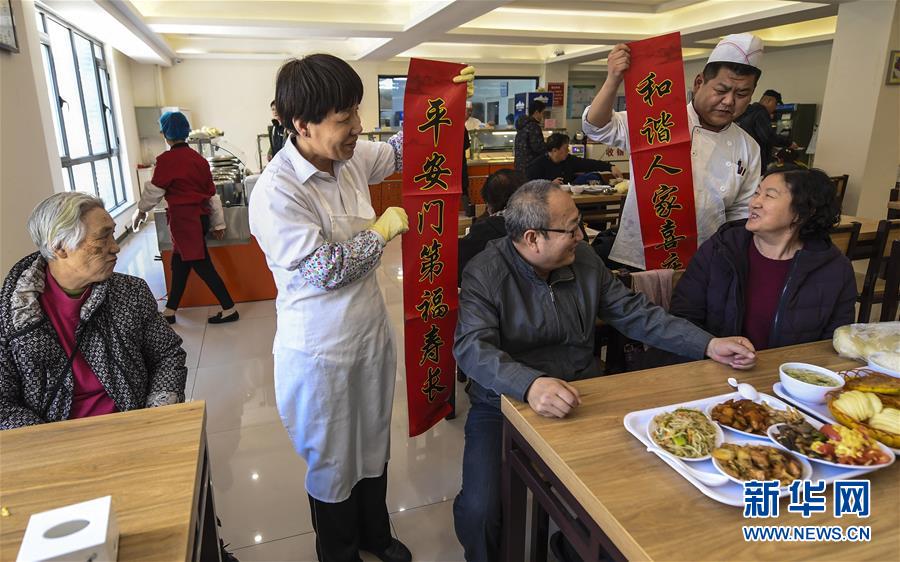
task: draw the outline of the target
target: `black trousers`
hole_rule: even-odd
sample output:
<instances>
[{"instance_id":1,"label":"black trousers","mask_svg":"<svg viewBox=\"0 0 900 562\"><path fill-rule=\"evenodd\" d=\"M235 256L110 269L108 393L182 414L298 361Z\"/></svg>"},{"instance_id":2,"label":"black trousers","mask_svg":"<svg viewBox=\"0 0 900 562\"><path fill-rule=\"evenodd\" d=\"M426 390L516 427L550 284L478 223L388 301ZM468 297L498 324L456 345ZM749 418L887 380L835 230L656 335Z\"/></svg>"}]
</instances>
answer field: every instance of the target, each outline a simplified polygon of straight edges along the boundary
<instances>
[{"instance_id":1,"label":"black trousers","mask_svg":"<svg viewBox=\"0 0 900 562\"><path fill-rule=\"evenodd\" d=\"M386 501L387 477L387 466L381 476L361 480L354 486L348 499L338 503L326 503L309 496L312 521L316 534L316 552L320 562L360 562L359 550L374 551L381 551L390 545L392 536Z\"/></svg>"},{"instance_id":2,"label":"black trousers","mask_svg":"<svg viewBox=\"0 0 900 562\"><path fill-rule=\"evenodd\" d=\"M234 303L224 283L213 265L206 246L205 235L209 232L209 216L203 215L201 221L204 237L203 241L204 247L204 259L184 261L178 253L173 251L171 264L172 274L172 284L166 307L173 310L177 310L185 289L190 272L193 269L205 283L214 294L223 309L229 309L233 307Z\"/></svg>"}]
</instances>

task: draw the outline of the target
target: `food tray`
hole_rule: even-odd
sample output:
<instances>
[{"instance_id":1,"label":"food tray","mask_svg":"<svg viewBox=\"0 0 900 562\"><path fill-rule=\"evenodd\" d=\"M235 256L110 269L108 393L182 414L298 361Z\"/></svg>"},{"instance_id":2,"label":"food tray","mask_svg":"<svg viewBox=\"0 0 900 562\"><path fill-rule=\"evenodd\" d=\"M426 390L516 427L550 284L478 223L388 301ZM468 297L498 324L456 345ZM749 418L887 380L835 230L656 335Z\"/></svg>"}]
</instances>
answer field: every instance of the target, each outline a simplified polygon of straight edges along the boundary
<instances>
[{"instance_id":1,"label":"food tray","mask_svg":"<svg viewBox=\"0 0 900 562\"><path fill-rule=\"evenodd\" d=\"M827 424L839 424L832 416L828 408L827 404L813 404L802 401L788 393L781 383L778 382L773 385L773 390L776 395L803 412ZM896 453L900 454L900 448L889 447Z\"/></svg>"},{"instance_id":2,"label":"food tray","mask_svg":"<svg viewBox=\"0 0 900 562\"><path fill-rule=\"evenodd\" d=\"M647 435L647 424L658 414L681 407L694 408L704 412L710 406L731 399L737 400L742 398L739 393L734 392L697 400L637 411L627 414L623 421L626 429L645 446L656 446ZM675 465L668 465L702 493L713 500L732 506L743 506L743 486L730 482L720 486L709 486L699 481ZM816 462L811 462L813 470L812 480L823 480L830 483L838 479L853 479L863 474L877 470L879 466L866 466L855 468L840 468L826 466ZM689 463L691 468L714 474L720 474L713 465L713 459ZM761 399L776 409L785 409L788 405L784 401L764 393L759 393ZM752 439L725 429L725 442L736 443ZM760 445L766 444L777 447L767 436L758 436ZM786 488L781 488L779 497L787 496L790 491ZM658 459L654 453L648 451L647 454L666 464L662 459Z\"/></svg>"}]
</instances>

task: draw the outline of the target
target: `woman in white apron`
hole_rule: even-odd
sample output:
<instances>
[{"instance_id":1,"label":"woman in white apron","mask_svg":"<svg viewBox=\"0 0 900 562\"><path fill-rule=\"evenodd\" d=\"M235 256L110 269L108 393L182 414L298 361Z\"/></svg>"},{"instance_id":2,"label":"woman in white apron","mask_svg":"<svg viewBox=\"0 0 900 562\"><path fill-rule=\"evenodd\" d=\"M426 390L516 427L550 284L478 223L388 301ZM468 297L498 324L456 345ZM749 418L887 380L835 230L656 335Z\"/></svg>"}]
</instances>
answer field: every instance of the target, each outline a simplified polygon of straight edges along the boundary
<instances>
[{"instance_id":1,"label":"woman in white apron","mask_svg":"<svg viewBox=\"0 0 900 562\"><path fill-rule=\"evenodd\" d=\"M250 227L264 253L277 285L277 332L274 344L276 400L279 412L296 450L308 462L306 484L317 541L317 555L322 562L357 562L362 549L385 561L410 561L411 553L391 535L386 503L386 467L389 456L390 421L396 366L396 355L388 317L375 272L386 242L409 229L404 209L391 206L376 220L367 189L401 168L401 135L382 144L357 139L362 130L358 109L364 91L360 78L346 62L330 55L319 54L288 62L280 68L276 83L276 108L291 136L265 169L250 197Z\"/></svg>"}]
</instances>

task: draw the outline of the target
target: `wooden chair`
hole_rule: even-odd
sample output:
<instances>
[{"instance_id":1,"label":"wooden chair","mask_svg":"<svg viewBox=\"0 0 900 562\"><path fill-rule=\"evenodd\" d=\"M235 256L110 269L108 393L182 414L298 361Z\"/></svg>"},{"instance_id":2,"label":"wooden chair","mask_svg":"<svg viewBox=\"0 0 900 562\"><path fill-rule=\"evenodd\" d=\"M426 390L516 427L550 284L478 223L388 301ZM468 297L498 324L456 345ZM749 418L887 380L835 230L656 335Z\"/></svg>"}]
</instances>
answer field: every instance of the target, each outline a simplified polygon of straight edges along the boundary
<instances>
[{"instance_id":1,"label":"wooden chair","mask_svg":"<svg viewBox=\"0 0 900 562\"><path fill-rule=\"evenodd\" d=\"M880 320L882 322L894 321L898 319L898 301L900 301L900 240L896 240L892 243L892 247L886 267L886 275Z\"/></svg>"},{"instance_id":2,"label":"wooden chair","mask_svg":"<svg viewBox=\"0 0 900 562\"><path fill-rule=\"evenodd\" d=\"M848 173L843 175L830 177L836 188L836 198L839 203L839 207L842 208L842 204L846 190L849 179Z\"/></svg>"},{"instance_id":3,"label":"wooden chair","mask_svg":"<svg viewBox=\"0 0 900 562\"><path fill-rule=\"evenodd\" d=\"M872 305L883 302L885 293L885 276L894 241L900 240L900 220L883 220L879 222L874 242L872 255L869 260L868 268L864 276L857 274L857 285L859 292L858 302L861 303L857 321L861 323L868 323L870 320Z\"/></svg>"},{"instance_id":4,"label":"wooden chair","mask_svg":"<svg viewBox=\"0 0 900 562\"><path fill-rule=\"evenodd\" d=\"M889 202L900 202L900 182L897 182L896 187L890 190L890 195ZM896 209L888 208L887 219L889 220L900 219L900 209Z\"/></svg>"},{"instance_id":5,"label":"wooden chair","mask_svg":"<svg viewBox=\"0 0 900 562\"><path fill-rule=\"evenodd\" d=\"M592 228L601 232L607 229L617 229L620 223L626 197L622 196L618 201L587 206L583 206L581 210L583 220Z\"/></svg>"},{"instance_id":6,"label":"wooden chair","mask_svg":"<svg viewBox=\"0 0 900 562\"><path fill-rule=\"evenodd\" d=\"M855 250L861 227L861 223L856 222L851 223L834 227L829 233L832 243L846 256L850 257Z\"/></svg>"}]
</instances>

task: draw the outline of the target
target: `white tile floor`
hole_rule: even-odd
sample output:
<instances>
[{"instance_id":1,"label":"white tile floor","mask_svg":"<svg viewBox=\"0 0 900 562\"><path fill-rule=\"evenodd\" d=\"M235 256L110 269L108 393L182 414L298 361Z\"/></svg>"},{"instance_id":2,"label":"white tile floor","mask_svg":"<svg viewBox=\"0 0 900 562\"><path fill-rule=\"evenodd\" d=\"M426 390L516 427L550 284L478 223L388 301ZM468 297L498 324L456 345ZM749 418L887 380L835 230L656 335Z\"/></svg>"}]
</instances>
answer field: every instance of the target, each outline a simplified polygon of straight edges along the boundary
<instances>
[{"instance_id":1,"label":"white tile floor","mask_svg":"<svg viewBox=\"0 0 900 562\"><path fill-rule=\"evenodd\" d=\"M222 522L221 535L241 561L315 561L315 544L304 485L305 463L294 451L278 415L274 398L272 344L275 328L274 301L237 304L242 318L236 324L208 325L205 318L215 313L219 307L203 307L179 310L174 328L184 340L189 372L186 387L187 399L207 401L207 429L217 512ZM398 367L393 414L387 502L395 535L409 547L416 561L462 561L462 550L453 531L452 500L460 487L464 426L468 405L461 386L457 420L443 421L421 437L408 438L404 368ZM158 253L152 224L124 242L117 270L144 278L162 305L166 291L161 262L153 260ZM402 291L400 277L400 245L398 240L387 247L378 275L396 335L402 334ZM403 357L402 341L397 341L398 357Z\"/></svg>"}]
</instances>

